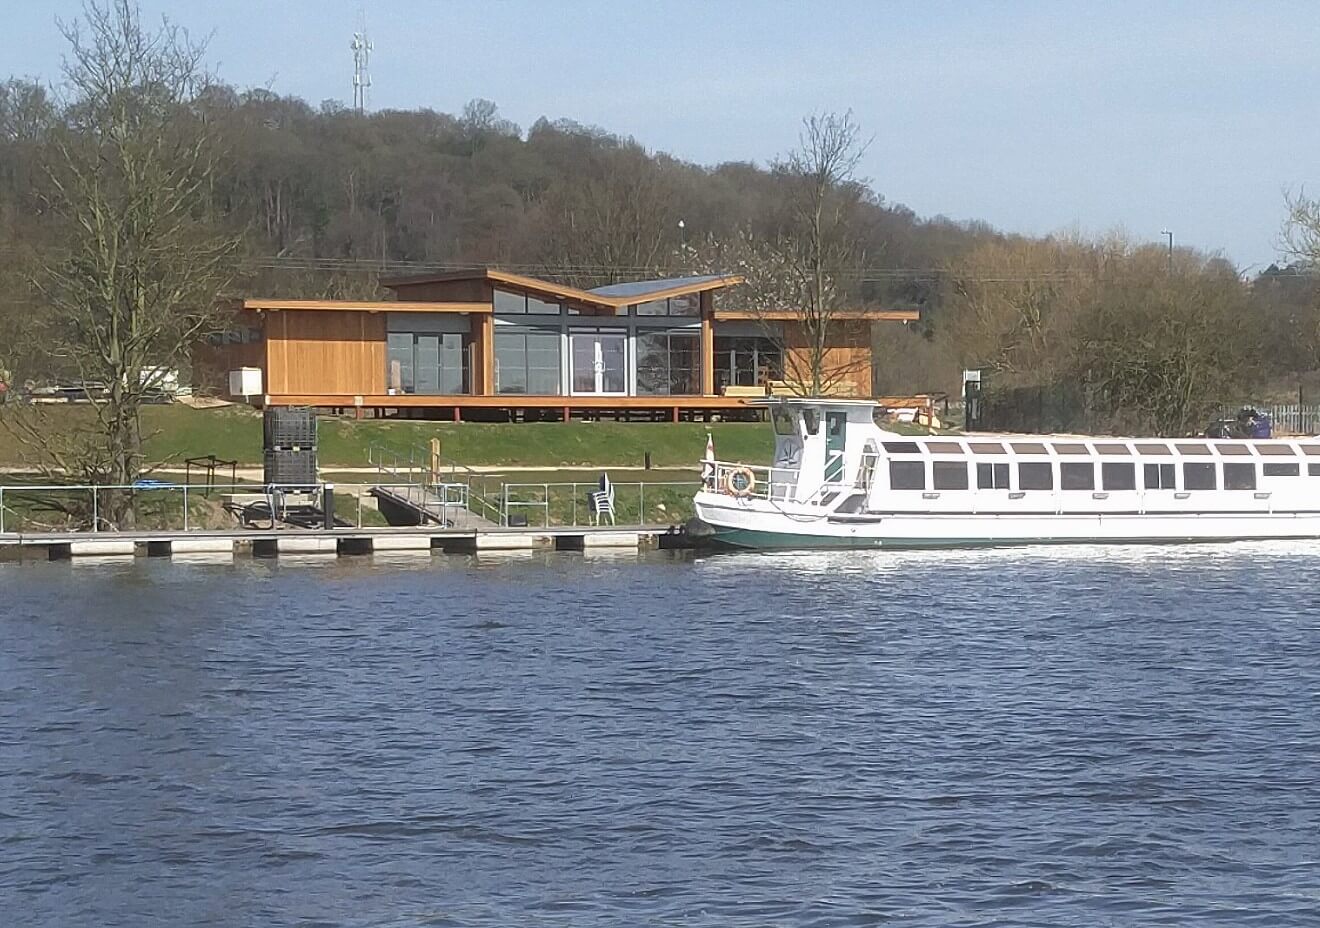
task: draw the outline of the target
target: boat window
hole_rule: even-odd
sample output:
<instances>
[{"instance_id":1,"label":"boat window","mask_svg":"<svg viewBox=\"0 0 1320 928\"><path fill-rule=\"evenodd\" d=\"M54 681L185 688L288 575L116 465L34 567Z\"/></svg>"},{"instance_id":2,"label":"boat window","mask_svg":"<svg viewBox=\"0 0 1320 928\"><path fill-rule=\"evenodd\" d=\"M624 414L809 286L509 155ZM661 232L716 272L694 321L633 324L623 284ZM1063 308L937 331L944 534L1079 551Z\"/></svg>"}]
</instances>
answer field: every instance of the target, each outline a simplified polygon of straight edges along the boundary
<instances>
[{"instance_id":1,"label":"boat window","mask_svg":"<svg viewBox=\"0 0 1320 928\"><path fill-rule=\"evenodd\" d=\"M1219 453L1226 456L1250 456L1252 452L1249 446L1242 444L1218 443L1216 447Z\"/></svg>"},{"instance_id":2,"label":"boat window","mask_svg":"<svg viewBox=\"0 0 1320 928\"><path fill-rule=\"evenodd\" d=\"M1006 453L1002 444L994 442L969 442L969 448L975 454L1002 454Z\"/></svg>"},{"instance_id":3,"label":"boat window","mask_svg":"<svg viewBox=\"0 0 1320 928\"><path fill-rule=\"evenodd\" d=\"M1257 485L1256 472L1256 467L1254 463L1234 463L1224 463L1224 476L1225 488L1229 490L1255 490Z\"/></svg>"},{"instance_id":4,"label":"boat window","mask_svg":"<svg viewBox=\"0 0 1320 928\"><path fill-rule=\"evenodd\" d=\"M1264 456L1286 456L1290 457L1295 456L1296 452L1291 445L1283 444L1258 444L1254 446L1258 454Z\"/></svg>"},{"instance_id":5,"label":"boat window","mask_svg":"<svg viewBox=\"0 0 1320 928\"><path fill-rule=\"evenodd\" d=\"M896 490L925 490L925 466L923 461L890 461L890 488Z\"/></svg>"},{"instance_id":6,"label":"boat window","mask_svg":"<svg viewBox=\"0 0 1320 928\"><path fill-rule=\"evenodd\" d=\"M1014 451L1021 454L1043 454L1047 453L1044 444L1032 442L1011 442L1011 446Z\"/></svg>"},{"instance_id":7,"label":"boat window","mask_svg":"<svg viewBox=\"0 0 1320 928\"><path fill-rule=\"evenodd\" d=\"M789 412L780 408L772 412L772 419L774 431L777 435L791 436L796 434L795 424L793 415Z\"/></svg>"},{"instance_id":8,"label":"boat window","mask_svg":"<svg viewBox=\"0 0 1320 928\"><path fill-rule=\"evenodd\" d=\"M1308 456L1320 456L1320 444L1302 444L1301 447L1303 453Z\"/></svg>"},{"instance_id":9,"label":"boat window","mask_svg":"<svg viewBox=\"0 0 1320 928\"><path fill-rule=\"evenodd\" d=\"M1135 474L1135 464L1128 462L1103 462L1101 466L1102 485L1104 490L1132 490L1136 489ZM1172 478L1172 465L1164 465L1170 467L1170 475Z\"/></svg>"},{"instance_id":10,"label":"boat window","mask_svg":"<svg viewBox=\"0 0 1320 928\"><path fill-rule=\"evenodd\" d=\"M1053 490L1053 482L1052 465L1045 462L1026 462L1018 464L1018 490Z\"/></svg>"},{"instance_id":11,"label":"boat window","mask_svg":"<svg viewBox=\"0 0 1320 928\"><path fill-rule=\"evenodd\" d=\"M1009 468L1007 463L986 463L977 463L977 484L979 489L1009 489Z\"/></svg>"},{"instance_id":12,"label":"boat window","mask_svg":"<svg viewBox=\"0 0 1320 928\"><path fill-rule=\"evenodd\" d=\"M1093 463L1065 462L1060 465L1060 488L1064 490L1094 490L1094 467Z\"/></svg>"},{"instance_id":13,"label":"boat window","mask_svg":"<svg viewBox=\"0 0 1320 928\"><path fill-rule=\"evenodd\" d=\"M1215 464L1207 462L1188 462L1183 464L1184 490L1217 490Z\"/></svg>"},{"instance_id":14,"label":"boat window","mask_svg":"<svg viewBox=\"0 0 1320 928\"><path fill-rule=\"evenodd\" d=\"M1086 445L1077 443L1055 443L1051 446L1056 454L1065 455L1087 455L1090 453Z\"/></svg>"},{"instance_id":15,"label":"boat window","mask_svg":"<svg viewBox=\"0 0 1320 928\"><path fill-rule=\"evenodd\" d=\"M955 441L930 441L926 443L926 448L932 453L955 454L963 454L963 448L961 444Z\"/></svg>"},{"instance_id":16,"label":"boat window","mask_svg":"<svg viewBox=\"0 0 1320 928\"><path fill-rule=\"evenodd\" d=\"M1166 455L1170 453L1168 446L1161 443L1138 443L1134 446L1138 454L1147 455Z\"/></svg>"},{"instance_id":17,"label":"boat window","mask_svg":"<svg viewBox=\"0 0 1320 928\"><path fill-rule=\"evenodd\" d=\"M969 486L967 463L960 461L935 461L932 466L933 488L937 490L967 490Z\"/></svg>"},{"instance_id":18,"label":"boat window","mask_svg":"<svg viewBox=\"0 0 1320 928\"><path fill-rule=\"evenodd\" d=\"M1131 453L1127 445L1123 443L1095 443L1094 447L1099 454L1109 456L1126 456Z\"/></svg>"},{"instance_id":19,"label":"boat window","mask_svg":"<svg viewBox=\"0 0 1320 928\"><path fill-rule=\"evenodd\" d=\"M812 408L803 409L803 418L806 430L811 435L815 435L819 433L820 423L820 414L819 410Z\"/></svg>"},{"instance_id":20,"label":"boat window","mask_svg":"<svg viewBox=\"0 0 1320 928\"><path fill-rule=\"evenodd\" d=\"M1263 464L1263 476L1270 477L1295 477L1300 475L1300 466L1296 463L1267 462Z\"/></svg>"},{"instance_id":21,"label":"boat window","mask_svg":"<svg viewBox=\"0 0 1320 928\"><path fill-rule=\"evenodd\" d=\"M1308 463L1308 476L1320 476L1320 464L1312 463Z\"/></svg>"},{"instance_id":22,"label":"boat window","mask_svg":"<svg viewBox=\"0 0 1320 928\"><path fill-rule=\"evenodd\" d=\"M1175 466L1171 463L1145 463L1143 469L1145 490L1162 489L1171 490L1175 489Z\"/></svg>"},{"instance_id":23,"label":"boat window","mask_svg":"<svg viewBox=\"0 0 1320 928\"><path fill-rule=\"evenodd\" d=\"M892 453L920 453L920 449L917 443L913 442L897 441L883 442L885 450Z\"/></svg>"},{"instance_id":24,"label":"boat window","mask_svg":"<svg viewBox=\"0 0 1320 928\"><path fill-rule=\"evenodd\" d=\"M1179 442L1174 445L1178 452L1183 455L1209 456L1211 453L1207 445L1201 443Z\"/></svg>"}]
</instances>

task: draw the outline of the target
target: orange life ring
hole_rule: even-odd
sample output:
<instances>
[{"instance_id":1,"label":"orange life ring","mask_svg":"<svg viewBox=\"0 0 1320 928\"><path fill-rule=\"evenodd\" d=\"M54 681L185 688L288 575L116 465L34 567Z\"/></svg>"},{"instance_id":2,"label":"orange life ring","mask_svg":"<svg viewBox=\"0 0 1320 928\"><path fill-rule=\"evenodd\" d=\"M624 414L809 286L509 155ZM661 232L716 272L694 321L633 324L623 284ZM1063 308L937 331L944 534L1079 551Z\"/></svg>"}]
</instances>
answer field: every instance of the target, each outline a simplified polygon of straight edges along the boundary
<instances>
[{"instance_id":1,"label":"orange life ring","mask_svg":"<svg viewBox=\"0 0 1320 928\"><path fill-rule=\"evenodd\" d=\"M723 483L726 493L735 497L744 498L751 495L755 488L757 482L754 474L751 469L745 466L737 466L726 472Z\"/></svg>"}]
</instances>

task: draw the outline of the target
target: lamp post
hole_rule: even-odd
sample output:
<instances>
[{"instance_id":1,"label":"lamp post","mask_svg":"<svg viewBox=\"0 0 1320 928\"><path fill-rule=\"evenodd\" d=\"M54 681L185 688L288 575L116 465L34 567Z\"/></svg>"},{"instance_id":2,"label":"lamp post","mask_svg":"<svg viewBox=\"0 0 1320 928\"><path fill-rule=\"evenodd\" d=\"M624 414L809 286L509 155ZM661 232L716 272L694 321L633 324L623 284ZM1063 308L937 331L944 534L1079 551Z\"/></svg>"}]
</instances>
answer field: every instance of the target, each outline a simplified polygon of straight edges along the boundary
<instances>
[{"instance_id":1,"label":"lamp post","mask_svg":"<svg viewBox=\"0 0 1320 928\"><path fill-rule=\"evenodd\" d=\"M1168 241L1168 273L1172 274L1173 265L1174 233L1169 230L1162 230L1160 234L1166 236Z\"/></svg>"}]
</instances>

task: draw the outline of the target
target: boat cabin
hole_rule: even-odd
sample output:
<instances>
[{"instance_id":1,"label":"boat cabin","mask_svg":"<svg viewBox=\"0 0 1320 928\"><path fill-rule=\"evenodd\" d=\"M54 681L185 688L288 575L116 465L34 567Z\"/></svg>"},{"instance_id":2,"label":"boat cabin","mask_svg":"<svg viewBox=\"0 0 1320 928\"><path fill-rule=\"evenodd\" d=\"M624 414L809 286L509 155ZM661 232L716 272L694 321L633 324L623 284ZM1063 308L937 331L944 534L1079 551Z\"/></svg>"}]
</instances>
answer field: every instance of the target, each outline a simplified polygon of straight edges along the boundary
<instances>
[{"instance_id":1,"label":"boat cabin","mask_svg":"<svg viewBox=\"0 0 1320 928\"><path fill-rule=\"evenodd\" d=\"M885 429L874 420L880 405L870 401L809 398L776 398L763 401L776 435L774 461L766 469L717 463L711 482L716 490L841 512L1006 513L1086 513L1320 511L1320 442L1313 440L1240 440L1125 438L981 434L908 437Z\"/></svg>"}]
</instances>

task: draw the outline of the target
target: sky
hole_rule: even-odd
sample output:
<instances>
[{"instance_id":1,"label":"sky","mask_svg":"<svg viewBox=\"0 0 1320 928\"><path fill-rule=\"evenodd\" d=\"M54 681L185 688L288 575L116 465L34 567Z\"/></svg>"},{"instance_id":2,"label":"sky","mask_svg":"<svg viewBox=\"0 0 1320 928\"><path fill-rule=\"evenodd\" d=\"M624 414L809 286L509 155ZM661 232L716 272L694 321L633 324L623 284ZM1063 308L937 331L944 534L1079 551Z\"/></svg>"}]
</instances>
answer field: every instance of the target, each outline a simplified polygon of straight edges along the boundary
<instances>
[{"instance_id":1,"label":"sky","mask_svg":"<svg viewBox=\"0 0 1320 928\"><path fill-rule=\"evenodd\" d=\"M364 9L372 43L370 107L458 111L471 98L488 98L524 130L542 115L595 125L693 162L766 161L794 147L805 114L850 110L872 141L860 170L883 197L923 215L985 221L1002 230L1027 234L1124 232L1133 239L1163 242L1162 230L1172 230L1177 244L1221 254L1249 274L1278 259L1285 191L1320 190L1320 14L1317 2L955 2L654 0L139 0L151 21L162 15L210 41L210 64L231 84L321 100L351 101L352 37ZM0 74L57 81L65 44L55 20L77 18L80 0L0 0L10 38L0 56Z\"/></svg>"}]
</instances>

